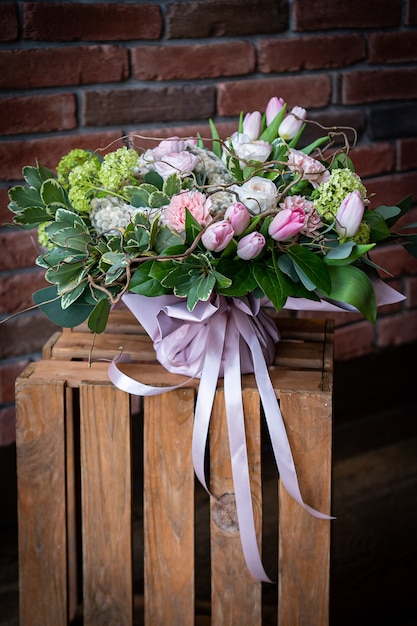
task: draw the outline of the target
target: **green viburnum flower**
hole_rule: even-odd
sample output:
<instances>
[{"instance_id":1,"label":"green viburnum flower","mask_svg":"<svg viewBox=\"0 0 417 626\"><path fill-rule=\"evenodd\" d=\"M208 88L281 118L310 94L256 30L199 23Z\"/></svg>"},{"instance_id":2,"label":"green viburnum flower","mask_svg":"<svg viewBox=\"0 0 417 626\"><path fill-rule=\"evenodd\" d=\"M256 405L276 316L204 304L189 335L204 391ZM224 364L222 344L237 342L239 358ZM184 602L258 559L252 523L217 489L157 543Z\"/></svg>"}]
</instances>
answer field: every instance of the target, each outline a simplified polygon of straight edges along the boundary
<instances>
[{"instance_id":1,"label":"green viburnum flower","mask_svg":"<svg viewBox=\"0 0 417 626\"><path fill-rule=\"evenodd\" d=\"M54 248L54 244L52 244L49 238L46 234L45 232L45 228L51 223L49 222L44 222L38 225L38 241L41 246L45 248L47 248L51 250Z\"/></svg>"},{"instance_id":2,"label":"green viburnum flower","mask_svg":"<svg viewBox=\"0 0 417 626\"><path fill-rule=\"evenodd\" d=\"M138 162L138 153L134 150L123 147L115 151L106 155L103 160L98 176L101 184L109 191L117 191L126 184L131 184L135 182L135 168Z\"/></svg>"},{"instance_id":3,"label":"green viburnum flower","mask_svg":"<svg viewBox=\"0 0 417 626\"><path fill-rule=\"evenodd\" d=\"M350 170L346 168L344 169L334 169L331 173L330 178L327 182L321 183L312 195L314 207L322 220L329 223L333 222L340 206L347 194L356 190L360 192L362 199L365 200L367 191L359 176Z\"/></svg>"},{"instance_id":4,"label":"green viburnum flower","mask_svg":"<svg viewBox=\"0 0 417 626\"><path fill-rule=\"evenodd\" d=\"M357 245L368 244L370 240L370 235L371 231L369 225L362 221L359 227L359 229L355 236L352 238L353 240Z\"/></svg>"},{"instance_id":5,"label":"green viburnum flower","mask_svg":"<svg viewBox=\"0 0 417 626\"><path fill-rule=\"evenodd\" d=\"M78 212L83 213L90 211L91 194L92 190L97 188L97 184L96 180L100 166L100 163L93 159L92 159L85 162L84 164L76 166L69 174L68 178L69 182L69 187L68 196L73 206Z\"/></svg>"},{"instance_id":6,"label":"green viburnum flower","mask_svg":"<svg viewBox=\"0 0 417 626\"><path fill-rule=\"evenodd\" d=\"M73 149L68 154L61 158L57 167L58 180L67 190L69 185L69 174L76 166L81 166L89 160L94 161L96 169L98 170L100 166L100 160L98 156L91 153L91 152L81 149Z\"/></svg>"}]
</instances>

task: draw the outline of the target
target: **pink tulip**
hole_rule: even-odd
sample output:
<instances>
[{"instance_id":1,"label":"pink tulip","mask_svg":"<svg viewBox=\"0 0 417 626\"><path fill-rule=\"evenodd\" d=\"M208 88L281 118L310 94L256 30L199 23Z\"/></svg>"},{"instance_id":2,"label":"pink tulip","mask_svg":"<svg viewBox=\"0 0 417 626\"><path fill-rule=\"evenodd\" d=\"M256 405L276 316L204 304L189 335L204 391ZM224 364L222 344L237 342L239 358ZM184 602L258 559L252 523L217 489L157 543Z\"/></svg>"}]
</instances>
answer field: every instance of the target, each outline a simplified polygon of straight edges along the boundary
<instances>
[{"instance_id":1,"label":"pink tulip","mask_svg":"<svg viewBox=\"0 0 417 626\"><path fill-rule=\"evenodd\" d=\"M346 195L337 212L335 227L338 233L343 237L354 237L358 231L362 220L365 208L360 192L356 190Z\"/></svg>"},{"instance_id":2,"label":"pink tulip","mask_svg":"<svg viewBox=\"0 0 417 626\"><path fill-rule=\"evenodd\" d=\"M268 127L281 110L285 103L283 99L278 97L274 97L269 100L265 110L266 121Z\"/></svg>"},{"instance_id":3,"label":"pink tulip","mask_svg":"<svg viewBox=\"0 0 417 626\"><path fill-rule=\"evenodd\" d=\"M203 234L201 240L206 249L213 251L219 252L225 249L232 239L234 235L234 231L232 226L229 221L223 220L209 225Z\"/></svg>"},{"instance_id":4,"label":"pink tulip","mask_svg":"<svg viewBox=\"0 0 417 626\"><path fill-rule=\"evenodd\" d=\"M243 260L250 260L256 258L260 253L264 247L266 242L264 236L260 233L255 231L241 238L238 243L237 248L237 256Z\"/></svg>"},{"instance_id":5,"label":"pink tulip","mask_svg":"<svg viewBox=\"0 0 417 626\"><path fill-rule=\"evenodd\" d=\"M289 239L298 233L303 229L305 214L302 208L297 207L293 209L283 209L276 215L270 224L268 230L269 235L276 241L284 241Z\"/></svg>"},{"instance_id":6,"label":"pink tulip","mask_svg":"<svg viewBox=\"0 0 417 626\"><path fill-rule=\"evenodd\" d=\"M306 110L297 106L292 108L291 112L286 116L280 125L278 132L279 136L283 139L287 141L293 139L297 134L301 128L306 117Z\"/></svg>"},{"instance_id":7,"label":"pink tulip","mask_svg":"<svg viewBox=\"0 0 417 626\"><path fill-rule=\"evenodd\" d=\"M247 113L243 121L243 133L249 137L251 141L258 139L261 131L261 119L262 117L260 111L256 111L251 113Z\"/></svg>"},{"instance_id":8,"label":"pink tulip","mask_svg":"<svg viewBox=\"0 0 417 626\"><path fill-rule=\"evenodd\" d=\"M243 233L249 225L251 216L248 210L244 204L240 202L236 202L228 207L224 215L225 219L229 221L233 228L235 234L239 235Z\"/></svg>"}]
</instances>

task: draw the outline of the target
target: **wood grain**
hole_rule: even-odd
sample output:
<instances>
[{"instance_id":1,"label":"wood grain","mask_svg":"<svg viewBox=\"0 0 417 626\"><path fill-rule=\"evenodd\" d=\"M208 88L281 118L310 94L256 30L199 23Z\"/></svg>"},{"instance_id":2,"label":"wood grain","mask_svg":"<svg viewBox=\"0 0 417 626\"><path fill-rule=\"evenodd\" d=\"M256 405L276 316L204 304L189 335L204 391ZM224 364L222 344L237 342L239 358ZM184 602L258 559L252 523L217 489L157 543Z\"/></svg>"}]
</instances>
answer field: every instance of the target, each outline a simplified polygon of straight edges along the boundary
<instances>
[{"instance_id":1,"label":"wood grain","mask_svg":"<svg viewBox=\"0 0 417 626\"><path fill-rule=\"evenodd\" d=\"M214 497L211 502L211 540L212 626L233 626L240 624L260 625L262 616L261 599L261 583L254 580L249 573L243 555L233 499L229 496L234 493L223 391L217 391L211 419L210 440L210 488ZM243 397L248 455L255 522L258 537L261 538L262 515L261 469L260 464L260 412L259 395L256 391L244 390ZM217 510L223 504L223 519Z\"/></svg>"},{"instance_id":2,"label":"wood grain","mask_svg":"<svg viewBox=\"0 0 417 626\"><path fill-rule=\"evenodd\" d=\"M19 544L20 626L63 626L67 624L66 522L65 499L65 479L64 382L55 380L48 383L33 381L22 376L16 384L17 454Z\"/></svg>"},{"instance_id":3,"label":"wood grain","mask_svg":"<svg viewBox=\"0 0 417 626\"><path fill-rule=\"evenodd\" d=\"M145 623L150 626L162 626L173 625L190 626L194 625L194 477L191 454L191 448L194 408L194 389L180 389L158 396L145 398L144 407L144 523L145 549Z\"/></svg>"},{"instance_id":4,"label":"wood grain","mask_svg":"<svg viewBox=\"0 0 417 626\"><path fill-rule=\"evenodd\" d=\"M280 482L279 489L279 557L278 626L326 626L329 622L329 573L330 551L330 521L315 518L301 508L288 494ZM304 501L323 513L330 514L332 410L332 397L330 393L309 393L301 392L281 392L281 408L291 446Z\"/></svg>"},{"instance_id":5,"label":"wood grain","mask_svg":"<svg viewBox=\"0 0 417 626\"><path fill-rule=\"evenodd\" d=\"M131 626L133 621L132 572L130 431L129 395L108 384L97 384L80 383L80 422L82 489L82 530L83 556L84 626Z\"/></svg>"}]
</instances>

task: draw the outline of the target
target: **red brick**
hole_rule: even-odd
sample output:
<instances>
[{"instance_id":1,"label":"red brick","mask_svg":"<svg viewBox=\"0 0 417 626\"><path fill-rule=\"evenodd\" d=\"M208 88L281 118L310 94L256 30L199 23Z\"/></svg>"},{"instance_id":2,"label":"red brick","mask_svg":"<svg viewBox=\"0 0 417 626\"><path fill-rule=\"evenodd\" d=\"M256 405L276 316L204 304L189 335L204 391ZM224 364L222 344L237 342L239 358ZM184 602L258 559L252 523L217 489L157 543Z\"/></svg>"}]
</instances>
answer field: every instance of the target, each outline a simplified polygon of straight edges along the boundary
<instances>
[{"instance_id":1,"label":"red brick","mask_svg":"<svg viewBox=\"0 0 417 626\"><path fill-rule=\"evenodd\" d=\"M256 2L250 2L239 0L191 0L180 2L170 2L166 8L166 35L168 39L183 38L217 37L271 33L277 33L286 29L288 24L288 0L256 0Z\"/></svg>"},{"instance_id":2,"label":"red brick","mask_svg":"<svg viewBox=\"0 0 417 626\"><path fill-rule=\"evenodd\" d=\"M5 2L0 5L0 41L15 41L18 37L18 27L19 29L18 21L17 4L13 2Z\"/></svg>"},{"instance_id":3,"label":"red brick","mask_svg":"<svg viewBox=\"0 0 417 626\"><path fill-rule=\"evenodd\" d=\"M44 344L58 328L58 327L39 311L36 310L29 313L18 315L0 326L0 358L4 359L16 357L22 357L22 355L32 355L41 351Z\"/></svg>"},{"instance_id":4,"label":"red brick","mask_svg":"<svg viewBox=\"0 0 417 626\"><path fill-rule=\"evenodd\" d=\"M59 130L67 130L75 128L77 124L76 117L76 102L74 94L49 94L47 95L33 95L18 97L5 97L0 99L0 133L5 135L54 131Z\"/></svg>"},{"instance_id":5,"label":"red brick","mask_svg":"<svg viewBox=\"0 0 417 626\"><path fill-rule=\"evenodd\" d=\"M345 145L346 141L352 146L358 138L362 136L366 127L366 118L364 110L343 108L338 110L329 110L327 109L323 112L313 112L307 111L307 116L306 120L307 124L302 137L302 144L306 145L329 132L333 133L333 137L334 145L339 146Z\"/></svg>"},{"instance_id":6,"label":"red brick","mask_svg":"<svg viewBox=\"0 0 417 626\"><path fill-rule=\"evenodd\" d=\"M198 119L206 119L214 115L214 106L215 90L214 86L207 85L192 86L188 85L182 86L173 85L157 88L145 87L138 89L88 91L83 94L83 126L102 126L116 124L137 124L150 122L154 123L168 121Z\"/></svg>"},{"instance_id":7,"label":"red brick","mask_svg":"<svg viewBox=\"0 0 417 626\"><path fill-rule=\"evenodd\" d=\"M377 346L383 348L405 344L417 340L417 316L416 311L409 311L404 313L388 316L380 319L377 323Z\"/></svg>"},{"instance_id":8,"label":"red brick","mask_svg":"<svg viewBox=\"0 0 417 626\"><path fill-rule=\"evenodd\" d=\"M44 270L40 268L35 268L31 271L11 273L1 276L0 281L0 314L7 314L20 312L29 307L33 306L32 293L49 285L44 278Z\"/></svg>"},{"instance_id":9,"label":"red brick","mask_svg":"<svg viewBox=\"0 0 417 626\"><path fill-rule=\"evenodd\" d=\"M405 32L382 32L369 34L369 46L368 63L391 63L413 61L417 60L417 32L413 31L407 31Z\"/></svg>"},{"instance_id":10,"label":"red brick","mask_svg":"<svg viewBox=\"0 0 417 626\"><path fill-rule=\"evenodd\" d=\"M0 87L4 89L26 89L52 86L79 85L92 83L115 82L125 80L128 76L128 51L119 47L110 45L99 46L98 45L66 48L56 48L21 50L0 50L0 65L3 69L0 75Z\"/></svg>"},{"instance_id":11,"label":"red brick","mask_svg":"<svg viewBox=\"0 0 417 626\"><path fill-rule=\"evenodd\" d=\"M16 415L14 407L6 407L0 409L0 446L6 446L10 445L15 442L16 436Z\"/></svg>"},{"instance_id":12,"label":"red brick","mask_svg":"<svg viewBox=\"0 0 417 626\"><path fill-rule=\"evenodd\" d=\"M342 76L342 102L345 104L358 104L368 102L377 102L383 100L387 100L412 99L417 97L417 69L413 68L398 68L394 69L348 72Z\"/></svg>"},{"instance_id":13,"label":"red brick","mask_svg":"<svg viewBox=\"0 0 417 626\"><path fill-rule=\"evenodd\" d=\"M295 105L302 106L306 108L323 107L329 104L331 93L331 83L329 75L317 75L298 76L279 78L239 81L223 83L218 83L218 115L225 116L237 115L242 111L264 110L269 99L274 96L283 97L290 107Z\"/></svg>"},{"instance_id":14,"label":"red brick","mask_svg":"<svg viewBox=\"0 0 417 626\"><path fill-rule=\"evenodd\" d=\"M383 4L378 0L369 0L365 3L361 0L349 0L349 2L337 2L330 0L294 0L293 6L294 26L294 31L306 31L354 28L360 29L374 27L387 27L401 25L401 0L386 0Z\"/></svg>"},{"instance_id":15,"label":"red brick","mask_svg":"<svg viewBox=\"0 0 417 626\"><path fill-rule=\"evenodd\" d=\"M23 359L15 362L4 364L0 364L0 403L10 403L14 402L14 384L16 379L22 372L29 363L29 360Z\"/></svg>"},{"instance_id":16,"label":"red brick","mask_svg":"<svg viewBox=\"0 0 417 626\"><path fill-rule=\"evenodd\" d=\"M25 231L5 230L0 232L0 248L1 252L0 261L0 271L11 270L18 268L34 267L35 263L35 259L41 252L38 246L36 230ZM10 212L10 222L13 218L13 213Z\"/></svg>"},{"instance_id":17,"label":"red brick","mask_svg":"<svg viewBox=\"0 0 417 626\"><path fill-rule=\"evenodd\" d=\"M409 170L417 168L417 138L410 139L404 139L398 141L398 157L397 166L398 170L402 171Z\"/></svg>"},{"instance_id":18,"label":"red brick","mask_svg":"<svg viewBox=\"0 0 417 626\"><path fill-rule=\"evenodd\" d=\"M341 327L336 329L335 333L334 354L335 360L340 361L359 357L373 352L374 338L374 334L375 330L373 325L367 321L361 321Z\"/></svg>"},{"instance_id":19,"label":"red brick","mask_svg":"<svg viewBox=\"0 0 417 626\"><path fill-rule=\"evenodd\" d=\"M406 280L406 285L405 294L407 297L406 305L408 309L417 308L417 277L411 277Z\"/></svg>"},{"instance_id":20,"label":"red brick","mask_svg":"<svg viewBox=\"0 0 417 626\"><path fill-rule=\"evenodd\" d=\"M37 161L49 168L54 169L62 156L72 149L77 148L96 150L103 154L122 146L124 142L121 138L123 131L107 131L109 132L55 136L29 140L12 140L0 142L0 179L10 181L22 180L22 168L26 165L35 165Z\"/></svg>"},{"instance_id":21,"label":"red brick","mask_svg":"<svg viewBox=\"0 0 417 626\"><path fill-rule=\"evenodd\" d=\"M8 194L8 188L3 186L0 190L0 227L7 223L10 223L10 218L11 214L8 208L9 199Z\"/></svg>"},{"instance_id":22,"label":"red brick","mask_svg":"<svg viewBox=\"0 0 417 626\"><path fill-rule=\"evenodd\" d=\"M356 147L351 151L350 156L355 166L356 172L362 177L366 177L375 176L393 171L395 163L395 149L390 143L375 143Z\"/></svg>"},{"instance_id":23,"label":"red brick","mask_svg":"<svg viewBox=\"0 0 417 626\"><path fill-rule=\"evenodd\" d=\"M404 22L408 25L417 25L417 0L408 0L407 13L406 18L406 22Z\"/></svg>"},{"instance_id":24,"label":"red brick","mask_svg":"<svg viewBox=\"0 0 417 626\"><path fill-rule=\"evenodd\" d=\"M417 274L417 259L410 255L403 247L398 244L393 243L393 244L382 245L378 246L371 251L370 256L371 260L385 272L381 271L381 275L385 280L387 277L386 271L389 277L399 277L405 274Z\"/></svg>"},{"instance_id":25,"label":"red brick","mask_svg":"<svg viewBox=\"0 0 417 626\"><path fill-rule=\"evenodd\" d=\"M395 203L400 201L408 195L413 194L414 202L417 200L417 172L409 172L411 173L398 174L368 179L365 179L364 183L368 190L368 194L376 194L371 206L377 206L382 204L389 205L395 205Z\"/></svg>"},{"instance_id":26,"label":"red brick","mask_svg":"<svg viewBox=\"0 0 417 626\"><path fill-rule=\"evenodd\" d=\"M24 19L23 34L25 39L44 41L75 41L79 40L92 41L120 41L141 39L154 40L160 37L162 29L162 19L159 6L154 6L150 3L141 5L109 2L97 4L90 4L74 2L67 3L55 2L24 2L23 7L23 15Z\"/></svg>"},{"instance_id":27,"label":"red brick","mask_svg":"<svg viewBox=\"0 0 417 626\"><path fill-rule=\"evenodd\" d=\"M241 75L253 73L255 66L255 49L251 43L240 41L224 43L164 46L139 46L131 50L133 77L140 80L165 80L211 78L226 76Z\"/></svg>"},{"instance_id":28,"label":"red brick","mask_svg":"<svg viewBox=\"0 0 417 626\"><path fill-rule=\"evenodd\" d=\"M305 69L320 69L346 66L365 58L366 54L365 43L365 38L358 34L300 37L281 39L261 40L258 45L258 70L265 73L293 71L299 71Z\"/></svg>"}]
</instances>

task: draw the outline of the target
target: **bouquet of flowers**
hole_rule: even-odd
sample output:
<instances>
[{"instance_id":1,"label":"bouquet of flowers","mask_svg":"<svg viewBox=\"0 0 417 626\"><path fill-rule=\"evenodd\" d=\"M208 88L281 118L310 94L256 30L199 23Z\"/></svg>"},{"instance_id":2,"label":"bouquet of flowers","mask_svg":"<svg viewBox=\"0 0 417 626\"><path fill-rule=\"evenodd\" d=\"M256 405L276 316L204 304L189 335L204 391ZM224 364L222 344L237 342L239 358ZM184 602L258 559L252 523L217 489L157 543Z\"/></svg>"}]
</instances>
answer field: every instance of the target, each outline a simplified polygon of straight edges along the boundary
<instances>
[{"instance_id":1,"label":"bouquet of flowers","mask_svg":"<svg viewBox=\"0 0 417 626\"><path fill-rule=\"evenodd\" d=\"M210 301L216 294L239 298L249 294L265 299L280 311L289 297L313 301L327 300L344 303L357 309L371 322L376 316L375 282L377 271L368 254L376 244L396 239L405 242L405 237L391 232L392 226L410 207L411 197L394 206L382 206L370 211L366 188L353 167L345 132L334 129L309 145L299 148L306 123L306 110L296 106L290 112L281 97L269 100L264 113L241 114L237 131L223 142L211 120L211 139L173 137L159 142L153 149L141 150L123 147L105 155L80 149L72 150L59 161L56 174L39 164L22 170L27 185L10 188L10 210L15 214L14 223L26 229L38 227L39 241L43 249L37 260L52 286L34 293L34 302L59 326L72 327L87 319L92 332L104 331L111 306L128 293L152 297L170 294L184 298L191 312L199 301ZM416 235L408 239L409 251L416 254ZM341 147L335 149L336 139L343 139Z\"/></svg>"},{"instance_id":2,"label":"bouquet of flowers","mask_svg":"<svg viewBox=\"0 0 417 626\"><path fill-rule=\"evenodd\" d=\"M34 301L58 326L73 327L87 319L91 331L103 332L112 305L123 299L152 337L157 359L170 371L201 378L194 416L193 461L198 480L207 488L204 462L210 418L218 377L224 377L224 391L237 515L244 555L250 572L256 579L269 581L261 562L256 537L250 488L241 387L241 373L254 372L280 478L292 497L312 515L329 520L329 515L316 511L303 501L281 412L268 371L279 336L274 322L261 308L262 303L280 310L289 302L301 302L300 309L319 304L355 308L371 321L376 319L377 293L383 284L368 253L380 242L398 240L417 256L417 235L393 234L392 226L411 206L411 197L394 206L381 206L371 211L365 186L353 168L345 132L334 129L308 145L302 145L302 134L307 122L305 109L296 106L289 112L284 101L275 97L269 101L264 114L256 111L240 117L237 131L222 141L212 121L210 139L171 137L146 150L123 147L105 155L78 149L70 151L58 164L57 175L43 166L25 167L23 173L28 186L16 186L9 191L15 224L25 228L37 227L42 251L37 260L51 286L34 293ZM123 390L140 395L163 393L171 388L146 386L120 371L115 360L109 366L110 381Z\"/></svg>"}]
</instances>

